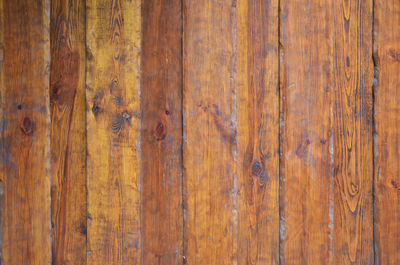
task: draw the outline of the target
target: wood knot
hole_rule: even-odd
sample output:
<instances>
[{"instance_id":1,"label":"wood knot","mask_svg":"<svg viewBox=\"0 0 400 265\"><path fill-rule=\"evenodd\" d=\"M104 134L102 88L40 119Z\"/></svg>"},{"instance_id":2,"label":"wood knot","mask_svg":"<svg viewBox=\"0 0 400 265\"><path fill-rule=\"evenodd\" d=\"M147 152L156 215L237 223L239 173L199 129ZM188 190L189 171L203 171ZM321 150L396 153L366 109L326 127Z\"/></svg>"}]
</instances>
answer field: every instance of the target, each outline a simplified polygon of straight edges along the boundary
<instances>
[{"instance_id":1,"label":"wood knot","mask_svg":"<svg viewBox=\"0 0 400 265\"><path fill-rule=\"evenodd\" d=\"M99 113L100 109L100 108L97 103L98 102L94 102L92 108L92 112L95 116Z\"/></svg>"},{"instance_id":2,"label":"wood knot","mask_svg":"<svg viewBox=\"0 0 400 265\"><path fill-rule=\"evenodd\" d=\"M259 176L261 175L263 170L262 167L259 162L254 162L252 166L252 174L255 176Z\"/></svg>"},{"instance_id":3,"label":"wood knot","mask_svg":"<svg viewBox=\"0 0 400 265\"><path fill-rule=\"evenodd\" d=\"M30 118L26 117L22 120L21 126L21 130L24 134L29 136L33 134L33 130L34 124L32 120Z\"/></svg>"},{"instance_id":4,"label":"wood knot","mask_svg":"<svg viewBox=\"0 0 400 265\"><path fill-rule=\"evenodd\" d=\"M165 139L166 135L166 129L163 123L161 122L159 122L155 128L154 133L155 131L155 136L158 142L159 141Z\"/></svg>"},{"instance_id":5,"label":"wood knot","mask_svg":"<svg viewBox=\"0 0 400 265\"><path fill-rule=\"evenodd\" d=\"M126 110L122 112L122 117L125 122L129 122L131 118L131 114L127 111Z\"/></svg>"}]
</instances>

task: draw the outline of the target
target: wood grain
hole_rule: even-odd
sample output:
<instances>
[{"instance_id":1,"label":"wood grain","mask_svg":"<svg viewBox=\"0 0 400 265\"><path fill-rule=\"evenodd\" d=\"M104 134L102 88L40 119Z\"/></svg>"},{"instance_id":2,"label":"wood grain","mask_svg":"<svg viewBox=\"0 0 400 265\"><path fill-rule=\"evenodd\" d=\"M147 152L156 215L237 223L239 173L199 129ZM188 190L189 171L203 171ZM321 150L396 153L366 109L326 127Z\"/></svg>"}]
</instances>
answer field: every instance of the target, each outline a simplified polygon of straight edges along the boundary
<instances>
[{"instance_id":1,"label":"wood grain","mask_svg":"<svg viewBox=\"0 0 400 265\"><path fill-rule=\"evenodd\" d=\"M376 251L375 264L400 264L400 255L399 251L400 241L400 169L399 165L400 153L399 145L400 143L400 110L399 106L400 90L400 1L388 1L376 0L374 7L374 48L375 70L375 107L374 117L376 133L374 138L375 148L374 152L375 164L375 180L374 184L375 190L375 245Z\"/></svg>"},{"instance_id":2,"label":"wood grain","mask_svg":"<svg viewBox=\"0 0 400 265\"><path fill-rule=\"evenodd\" d=\"M332 116L333 83L332 79L333 67L333 11L332 1L301 0L299 1L281 1L280 33L281 53L281 152L280 167L281 183L280 202L281 264L333 264L333 139Z\"/></svg>"},{"instance_id":3,"label":"wood grain","mask_svg":"<svg viewBox=\"0 0 400 265\"><path fill-rule=\"evenodd\" d=\"M142 200L142 212L143 264L182 264L183 246L182 174L182 63L182 16L180 0L168 0L161 1L149 0L143 2L142 29L143 42L142 65L142 86L141 90L142 102L142 123L141 160L143 171Z\"/></svg>"},{"instance_id":4,"label":"wood grain","mask_svg":"<svg viewBox=\"0 0 400 265\"><path fill-rule=\"evenodd\" d=\"M86 264L86 238L87 224L86 179L86 129L85 78L85 2L81 0L68 1L64 0L52 0L51 5L50 33L51 39L50 45L51 55L50 90L51 112L51 141L52 183L51 192L52 198L51 207L52 235L52 265L77 264Z\"/></svg>"},{"instance_id":5,"label":"wood grain","mask_svg":"<svg viewBox=\"0 0 400 265\"><path fill-rule=\"evenodd\" d=\"M236 165L237 157L237 115L236 98L237 94L236 55L236 1L226 0L210 0L194 1L186 0L184 4L184 57L183 61L184 75L184 102L183 106L184 120L184 164L185 170L184 187L185 209L185 262L190 265L201 264L238 264L237 255L238 217L238 178Z\"/></svg>"},{"instance_id":6,"label":"wood grain","mask_svg":"<svg viewBox=\"0 0 400 265\"><path fill-rule=\"evenodd\" d=\"M87 162L88 208L88 264L141 264L140 211L140 169L139 165L140 145L140 103L139 99L140 89L141 3L137 0L87 0L87 78L86 82L87 108L87 131L88 153Z\"/></svg>"},{"instance_id":7,"label":"wood grain","mask_svg":"<svg viewBox=\"0 0 400 265\"><path fill-rule=\"evenodd\" d=\"M50 265L51 259L50 194L50 121L49 98L49 79L50 61L49 24L50 2L46 0L36 1L19 0L13 1L1 0L0 5L1 30L0 57L1 89L1 133L0 146L1 150L0 173L1 230L2 234L1 247L1 264L19 264Z\"/></svg>"},{"instance_id":8,"label":"wood grain","mask_svg":"<svg viewBox=\"0 0 400 265\"><path fill-rule=\"evenodd\" d=\"M373 237L373 222L372 187L373 183L372 128L372 79L373 75L372 58L372 1L367 1L353 1L335 2L334 12L335 40L335 70L334 74L335 86L335 106L334 110L335 130L334 160L335 164L335 220L334 224L335 232L334 238L335 252L335 264L374 264Z\"/></svg>"},{"instance_id":9,"label":"wood grain","mask_svg":"<svg viewBox=\"0 0 400 265\"><path fill-rule=\"evenodd\" d=\"M238 180L240 192L239 199L239 205L238 264L279 264L279 96L278 15L278 1L272 0L249 0L247 1L238 1L237 6L238 19L237 24L238 58L237 62L238 88L238 122L237 126L238 134L237 140L238 146Z\"/></svg>"}]
</instances>

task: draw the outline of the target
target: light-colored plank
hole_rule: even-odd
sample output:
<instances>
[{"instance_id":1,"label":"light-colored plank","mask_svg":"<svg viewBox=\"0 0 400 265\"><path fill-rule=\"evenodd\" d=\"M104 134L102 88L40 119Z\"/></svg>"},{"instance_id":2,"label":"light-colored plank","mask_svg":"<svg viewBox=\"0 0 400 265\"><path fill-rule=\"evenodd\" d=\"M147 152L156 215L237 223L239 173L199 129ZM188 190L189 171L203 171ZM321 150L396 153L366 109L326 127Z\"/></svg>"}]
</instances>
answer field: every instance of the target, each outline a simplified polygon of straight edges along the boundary
<instances>
[{"instance_id":1,"label":"light-colored plank","mask_svg":"<svg viewBox=\"0 0 400 265\"><path fill-rule=\"evenodd\" d=\"M372 0L356 0L352 1L335 2L334 12L335 38L335 70L334 74L335 86L334 130L335 134L334 156L335 170L335 217L334 228L335 264L374 264L373 235L373 221L372 188L373 184L372 129L372 79L373 75L372 58Z\"/></svg>"},{"instance_id":2,"label":"light-colored plank","mask_svg":"<svg viewBox=\"0 0 400 265\"><path fill-rule=\"evenodd\" d=\"M87 79L86 83L87 113L87 138L88 146L87 169L88 199L88 258L88 264L140 264L141 255L140 220L140 178L139 157L140 91L140 61L141 31L141 3L137 0L87 0Z\"/></svg>"},{"instance_id":3,"label":"light-colored plank","mask_svg":"<svg viewBox=\"0 0 400 265\"><path fill-rule=\"evenodd\" d=\"M85 2L81 0L68 1L64 0L52 0L51 5L50 24L51 44L50 100L51 104L51 148L52 170L52 185L51 189L52 201L51 213L52 227L52 255L53 265L80 264L86 264L86 225L87 221L86 190L86 141L85 66Z\"/></svg>"},{"instance_id":4,"label":"light-colored plank","mask_svg":"<svg viewBox=\"0 0 400 265\"><path fill-rule=\"evenodd\" d=\"M279 264L279 96L278 15L278 0L244 0L237 3L238 20L237 24L238 58L237 62L238 84L238 140L238 170L240 194L239 199L239 205L238 264Z\"/></svg>"},{"instance_id":5,"label":"light-colored plank","mask_svg":"<svg viewBox=\"0 0 400 265\"><path fill-rule=\"evenodd\" d=\"M191 265L200 264L219 265L230 264L237 264L238 208L237 194L238 190L236 163L237 159L236 136L237 113L236 100L237 93L236 62L236 0L205 0L197 1L185 0L184 5L184 102L183 106L184 118L184 161L185 175L184 179L185 217L185 237L184 242L186 263Z\"/></svg>"},{"instance_id":6,"label":"light-colored plank","mask_svg":"<svg viewBox=\"0 0 400 265\"><path fill-rule=\"evenodd\" d=\"M393 265L400 264L400 254L399 250L400 242L400 150L400 110L399 106L400 92L400 1L393 1L375 0L374 13L375 18L374 23L374 47L375 69L375 127L376 133L374 138L375 148L374 153L375 159L375 241L376 255L375 264L382 264Z\"/></svg>"},{"instance_id":7,"label":"light-colored plank","mask_svg":"<svg viewBox=\"0 0 400 265\"><path fill-rule=\"evenodd\" d=\"M280 203L281 215L280 223L281 239L281 264L333 264L333 148L332 110L333 88L332 74L333 70L333 1L305 0L297 1L281 1L281 25L280 29L281 57L281 163L280 167L281 183Z\"/></svg>"},{"instance_id":8,"label":"light-colored plank","mask_svg":"<svg viewBox=\"0 0 400 265\"><path fill-rule=\"evenodd\" d=\"M180 0L148 0L143 2L143 31L142 76L142 123L141 160L143 171L142 200L142 212L143 264L182 264L183 246L182 172L182 54L182 17Z\"/></svg>"},{"instance_id":9,"label":"light-colored plank","mask_svg":"<svg viewBox=\"0 0 400 265\"><path fill-rule=\"evenodd\" d=\"M50 192L50 121L49 98L49 79L50 61L49 24L50 2L46 0L33 1L23 0L8 1L2 0L0 4L0 36L1 110L1 133L0 146L1 150L0 173L1 229L2 234L1 247L1 264L18 264L49 265L51 261Z\"/></svg>"}]
</instances>

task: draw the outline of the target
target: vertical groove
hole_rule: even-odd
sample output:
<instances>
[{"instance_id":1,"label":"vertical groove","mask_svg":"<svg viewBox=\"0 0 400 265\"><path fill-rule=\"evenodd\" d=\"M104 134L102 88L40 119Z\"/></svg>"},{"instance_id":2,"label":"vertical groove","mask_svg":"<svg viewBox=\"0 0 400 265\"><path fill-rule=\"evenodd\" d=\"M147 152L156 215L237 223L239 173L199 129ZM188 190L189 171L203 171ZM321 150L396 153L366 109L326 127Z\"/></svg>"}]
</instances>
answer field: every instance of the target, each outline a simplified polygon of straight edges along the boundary
<instances>
[{"instance_id":1,"label":"vertical groove","mask_svg":"<svg viewBox=\"0 0 400 265\"><path fill-rule=\"evenodd\" d=\"M278 77L277 88L279 92L279 98L278 109L279 107L278 120L279 123L278 128L279 154L278 165L278 179L279 184L278 191L278 212L279 228L278 251L278 263L281 264L281 237L282 233L281 226L281 207L280 203L281 199L281 155L282 147L281 149L282 139L281 132L282 116L281 103L282 99L281 82L281 41L281 2L282 1L278 0L278 28L277 32L278 36L278 43L277 47L278 51L277 50L278 56Z\"/></svg>"},{"instance_id":2,"label":"vertical groove","mask_svg":"<svg viewBox=\"0 0 400 265\"><path fill-rule=\"evenodd\" d=\"M181 154L182 166L182 179L181 184L182 206L181 205L182 213L182 264L184 265L186 264L185 237L185 187L185 166L184 155L184 142L186 141L185 128L184 95L184 21L185 17L184 10L184 1L186 0L181 0L181 104L182 112L181 110L182 132Z\"/></svg>"}]
</instances>

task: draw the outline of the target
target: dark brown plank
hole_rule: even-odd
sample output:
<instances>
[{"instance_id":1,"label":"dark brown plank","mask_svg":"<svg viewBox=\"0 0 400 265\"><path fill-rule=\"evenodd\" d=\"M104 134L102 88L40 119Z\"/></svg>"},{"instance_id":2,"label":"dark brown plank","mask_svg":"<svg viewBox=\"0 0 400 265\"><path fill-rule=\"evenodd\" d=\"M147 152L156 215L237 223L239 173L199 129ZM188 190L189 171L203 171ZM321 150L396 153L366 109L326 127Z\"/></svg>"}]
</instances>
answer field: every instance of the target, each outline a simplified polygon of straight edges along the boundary
<instances>
[{"instance_id":1,"label":"dark brown plank","mask_svg":"<svg viewBox=\"0 0 400 265\"><path fill-rule=\"evenodd\" d=\"M238 208L238 190L236 162L237 158L236 140L237 128L236 92L237 88L236 66L236 0L205 0L197 1L185 0L184 5L184 102L183 106L184 120L184 158L185 176L184 180L185 194L185 259L187 264L207 264L214 265L237 264Z\"/></svg>"},{"instance_id":2,"label":"dark brown plank","mask_svg":"<svg viewBox=\"0 0 400 265\"><path fill-rule=\"evenodd\" d=\"M12 1L2 0L0 4L0 30L1 116L1 134L0 145L1 151L0 172L0 195L2 206L1 230L2 232L0 264L23 264L46 265L51 263L51 228L49 219L50 213L50 116L49 105L49 75L50 65L49 20L50 2L46 0L35 1L19 0Z\"/></svg>"},{"instance_id":3,"label":"dark brown plank","mask_svg":"<svg viewBox=\"0 0 400 265\"><path fill-rule=\"evenodd\" d=\"M332 79L333 65L333 1L301 0L297 1L281 1L281 19L280 35L281 49L281 160L280 170L281 180L280 206L281 216L281 264L333 264L333 145L332 114L333 83Z\"/></svg>"},{"instance_id":4,"label":"dark brown plank","mask_svg":"<svg viewBox=\"0 0 400 265\"><path fill-rule=\"evenodd\" d=\"M351 1L335 2L334 14L335 36L335 70L334 74L335 86L334 130L335 134L334 158L335 168L335 219L334 226L335 264L373 264L373 222L372 187L373 183L372 130L372 79L373 75L372 68L372 0L357 0Z\"/></svg>"},{"instance_id":5,"label":"dark brown plank","mask_svg":"<svg viewBox=\"0 0 400 265\"><path fill-rule=\"evenodd\" d=\"M86 31L87 45L87 74L86 83L87 115L87 137L88 147L87 170L88 200L88 233L87 238L88 264L141 264L140 207L140 169L139 165L140 143L140 58L141 36L141 2L137 0L87 0L87 27Z\"/></svg>"},{"instance_id":6,"label":"dark brown plank","mask_svg":"<svg viewBox=\"0 0 400 265\"><path fill-rule=\"evenodd\" d=\"M77 264L86 264L86 213L87 209L86 200L86 138L85 81L85 0L51 0L50 33L51 40L50 44L51 52L50 90L51 112L51 139L52 183L51 191L52 199L51 207L52 235L52 265Z\"/></svg>"},{"instance_id":7,"label":"dark brown plank","mask_svg":"<svg viewBox=\"0 0 400 265\"><path fill-rule=\"evenodd\" d=\"M400 110L399 106L400 90L400 1L393 1L375 0L374 21L374 48L375 70L375 125L376 133L374 138L375 148L374 152L375 162L375 240L376 255L375 264L386 264L391 265L400 264L400 254L399 250L400 242L400 170L399 162L400 156Z\"/></svg>"},{"instance_id":8,"label":"dark brown plank","mask_svg":"<svg viewBox=\"0 0 400 265\"><path fill-rule=\"evenodd\" d=\"M142 120L141 161L143 170L142 193L142 212L143 264L182 264L183 246L182 173L182 46L182 17L180 0L165 0L161 1L149 0L143 2L142 57L142 86L141 90L142 104Z\"/></svg>"},{"instance_id":9,"label":"dark brown plank","mask_svg":"<svg viewBox=\"0 0 400 265\"><path fill-rule=\"evenodd\" d=\"M279 260L279 96L278 15L278 0L247 0L237 2L237 10L238 18L237 25L238 58L237 62L238 84L238 136L237 141L238 149L239 203L238 264L278 264Z\"/></svg>"}]
</instances>

